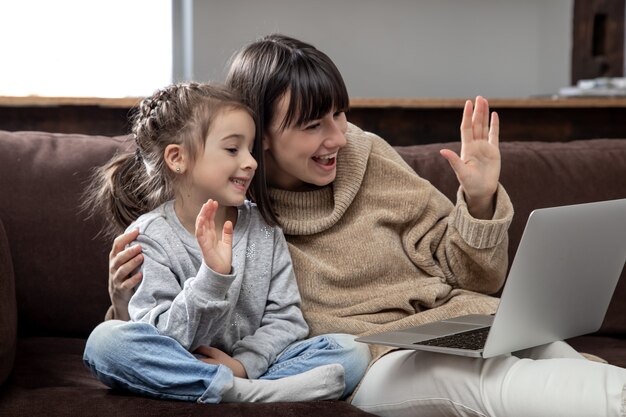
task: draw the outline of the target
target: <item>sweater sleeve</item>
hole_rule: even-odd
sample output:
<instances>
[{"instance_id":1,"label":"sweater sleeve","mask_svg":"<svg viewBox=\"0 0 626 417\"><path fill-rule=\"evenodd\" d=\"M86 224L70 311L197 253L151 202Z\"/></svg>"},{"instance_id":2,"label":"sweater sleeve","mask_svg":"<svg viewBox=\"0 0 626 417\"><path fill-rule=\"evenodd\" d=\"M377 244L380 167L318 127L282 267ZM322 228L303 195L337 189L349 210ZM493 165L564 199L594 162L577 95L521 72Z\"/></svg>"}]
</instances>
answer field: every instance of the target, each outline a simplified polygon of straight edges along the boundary
<instances>
[{"instance_id":1,"label":"sweater sleeve","mask_svg":"<svg viewBox=\"0 0 626 417\"><path fill-rule=\"evenodd\" d=\"M293 269L292 262L283 233L279 228L274 228L274 254L272 264L272 276L265 308L260 327L253 334L243 338L234 345L232 356L243 364L249 378L254 379L265 373L271 364L275 362L277 356L288 346L294 342L307 336L309 330L300 309L300 296Z\"/></svg>"},{"instance_id":2,"label":"sweater sleeve","mask_svg":"<svg viewBox=\"0 0 626 417\"><path fill-rule=\"evenodd\" d=\"M172 248L168 249L145 233L141 233L138 238L138 242L142 247L144 261L142 265L143 279L129 303L129 313L132 321L145 322L154 325L160 333L173 338L188 350L193 345L199 329L202 329L205 340L216 333L230 302L226 297L235 275L221 275L214 272L203 263L194 277L184 280L185 277L177 277L172 270L172 261L169 256L177 254Z\"/></svg>"},{"instance_id":3,"label":"sweater sleeve","mask_svg":"<svg viewBox=\"0 0 626 417\"><path fill-rule=\"evenodd\" d=\"M513 214L512 204L504 188L500 184L497 191L494 217L489 220L475 219L470 215L461 188L457 194L457 202L454 206L443 194L427 181L417 175L393 148L381 139L375 137L375 148L379 158L385 159L381 163L387 165L388 178L381 181L389 181L388 188L397 190L397 198L401 199L412 198L412 216L405 224L401 233L405 250L415 265L432 275L440 277L453 287L485 293L495 293L504 282L508 265L508 230Z\"/></svg>"}]
</instances>

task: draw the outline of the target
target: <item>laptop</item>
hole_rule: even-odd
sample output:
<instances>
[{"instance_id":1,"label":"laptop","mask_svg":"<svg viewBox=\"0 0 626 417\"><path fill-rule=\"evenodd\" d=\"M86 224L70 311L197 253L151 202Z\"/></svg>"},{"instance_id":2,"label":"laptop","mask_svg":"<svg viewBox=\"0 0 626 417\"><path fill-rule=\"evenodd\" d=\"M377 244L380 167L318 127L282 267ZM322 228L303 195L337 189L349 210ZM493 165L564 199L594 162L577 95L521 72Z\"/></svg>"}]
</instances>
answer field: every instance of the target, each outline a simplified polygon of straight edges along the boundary
<instances>
[{"instance_id":1,"label":"laptop","mask_svg":"<svg viewBox=\"0 0 626 417\"><path fill-rule=\"evenodd\" d=\"M417 326L402 330L384 332L355 339L360 342L474 357L493 357L597 331L602 323L626 260L626 199L538 209L530 214L507 278L496 315L469 315Z\"/></svg>"}]
</instances>

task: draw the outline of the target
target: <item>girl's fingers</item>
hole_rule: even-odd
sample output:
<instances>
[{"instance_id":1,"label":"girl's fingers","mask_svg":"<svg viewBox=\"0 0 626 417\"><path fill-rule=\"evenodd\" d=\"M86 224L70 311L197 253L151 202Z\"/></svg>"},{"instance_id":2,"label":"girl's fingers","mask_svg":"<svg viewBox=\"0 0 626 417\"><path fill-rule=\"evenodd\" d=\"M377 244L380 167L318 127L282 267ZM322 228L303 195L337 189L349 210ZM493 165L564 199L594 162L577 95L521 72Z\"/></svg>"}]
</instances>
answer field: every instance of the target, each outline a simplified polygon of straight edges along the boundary
<instances>
[{"instance_id":1,"label":"girl's fingers","mask_svg":"<svg viewBox=\"0 0 626 417\"><path fill-rule=\"evenodd\" d=\"M229 247L232 247L233 235L233 225L231 221L226 221L224 224L223 228L222 237L222 242Z\"/></svg>"}]
</instances>

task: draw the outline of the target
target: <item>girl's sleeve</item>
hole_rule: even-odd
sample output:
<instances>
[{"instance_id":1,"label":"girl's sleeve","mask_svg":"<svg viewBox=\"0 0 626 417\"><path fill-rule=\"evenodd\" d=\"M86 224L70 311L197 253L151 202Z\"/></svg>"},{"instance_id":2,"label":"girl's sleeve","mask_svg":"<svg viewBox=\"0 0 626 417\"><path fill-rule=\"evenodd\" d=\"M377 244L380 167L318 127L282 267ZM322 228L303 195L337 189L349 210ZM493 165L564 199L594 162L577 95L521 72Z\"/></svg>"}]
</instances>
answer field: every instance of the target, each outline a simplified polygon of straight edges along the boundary
<instances>
[{"instance_id":1,"label":"girl's sleeve","mask_svg":"<svg viewBox=\"0 0 626 417\"><path fill-rule=\"evenodd\" d=\"M272 276L267 299L265 311L260 326L255 333L240 340L233 347L233 358L239 360L244 366L250 379L254 379L265 373L269 366L274 363L279 353L292 343L307 336L309 330L301 311L300 306L301 300L291 260L286 241L282 232L279 228L274 228L274 253L272 265Z\"/></svg>"},{"instance_id":2,"label":"girl's sleeve","mask_svg":"<svg viewBox=\"0 0 626 417\"><path fill-rule=\"evenodd\" d=\"M234 279L234 275L221 275L214 272L203 263L196 276L187 279L182 286L172 270L169 254L176 254L172 250L168 250L144 233L139 235L138 242L141 246L144 259L142 266L143 279L129 303L129 313L132 321L151 323L163 334L173 338L188 350L194 345L198 329L202 329L204 338L219 331L219 326L230 302L225 298Z\"/></svg>"}]
</instances>

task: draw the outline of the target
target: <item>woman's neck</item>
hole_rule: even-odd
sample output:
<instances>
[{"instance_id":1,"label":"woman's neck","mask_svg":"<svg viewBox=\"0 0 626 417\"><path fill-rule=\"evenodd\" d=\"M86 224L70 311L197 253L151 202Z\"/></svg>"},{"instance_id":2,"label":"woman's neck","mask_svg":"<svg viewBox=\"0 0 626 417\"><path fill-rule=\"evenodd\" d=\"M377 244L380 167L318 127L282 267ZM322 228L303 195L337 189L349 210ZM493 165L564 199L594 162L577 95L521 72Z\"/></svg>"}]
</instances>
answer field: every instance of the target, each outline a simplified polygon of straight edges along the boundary
<instances>
[{"instance_id":1,"label":"woman's neck","mask_svg":"<svg viewBox=\"0 0 626 417\"><path fill-rule=\"evenodd\" d=\"M195 235L195 227L196 219L204 202L200 203L197 203L185 198L176 198L174 204L174 209L177 216L183 227L193 235ZM215 215L215 229L220 232L217 235L221 237L224 223L230 220L235 226L237 218L237 208L230 206L221 206L220 204Z\"/></svg>"}]
</instances>

